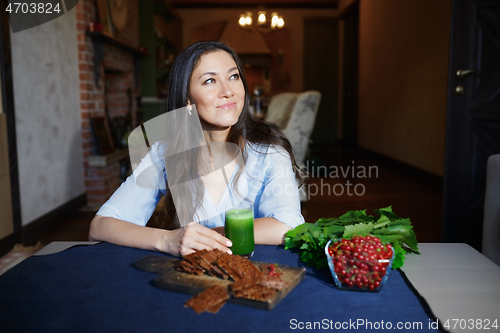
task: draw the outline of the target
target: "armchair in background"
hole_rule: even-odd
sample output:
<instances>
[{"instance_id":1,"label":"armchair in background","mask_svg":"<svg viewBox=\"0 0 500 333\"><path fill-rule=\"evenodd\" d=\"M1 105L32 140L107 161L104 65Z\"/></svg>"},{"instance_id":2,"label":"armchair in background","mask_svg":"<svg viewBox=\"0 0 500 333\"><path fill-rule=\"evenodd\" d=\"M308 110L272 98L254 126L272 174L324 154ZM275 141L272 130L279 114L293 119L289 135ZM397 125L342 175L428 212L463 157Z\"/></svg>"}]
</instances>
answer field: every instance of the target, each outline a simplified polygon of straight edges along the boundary
<instances>
[{"instance_id":1,"label":"armchair in background","mask_svg":"<svg viewBox=\"0 0 500 333\"><path fill-rule=\"evenodd\" d=\"M284 93L274 96L271 100L264 121L275 124L289 140L297 163L299 167L305 167L305 160L309 145L311 135L313 130L318 109L322 94L317 91L307 91L302 93ZM306 193L301 190L301 201L306 201Z\"/></svg>"},{"instance_id":2,"label":"armchair in background","mask_svg":"<svg viewBox=\"0 0 500 333\"><path fill-rule=\"evenodd\" d=\"M299 94L297 93L285 92L287 93L281 93L276 95L270 100L267 111L265 116L264 121L275 125L283 132L286 127L288 123L293 109Z\"/></svg>"},{"instance_id":3,"label":"armchair in background","mask_svg":"<svg viewBox=\"0 0 500 333\"><path fill-rule=\"evenodd\" d=\"M310 139L314 126L318 108L321 98L321 94L317 91L307 91L302 93L282 93L275 96L271 99L264 121L274 124L281 130L291 143L297 164L301 167L305 165L305 159L309 144Z\"/></svg>"}]
</instances>

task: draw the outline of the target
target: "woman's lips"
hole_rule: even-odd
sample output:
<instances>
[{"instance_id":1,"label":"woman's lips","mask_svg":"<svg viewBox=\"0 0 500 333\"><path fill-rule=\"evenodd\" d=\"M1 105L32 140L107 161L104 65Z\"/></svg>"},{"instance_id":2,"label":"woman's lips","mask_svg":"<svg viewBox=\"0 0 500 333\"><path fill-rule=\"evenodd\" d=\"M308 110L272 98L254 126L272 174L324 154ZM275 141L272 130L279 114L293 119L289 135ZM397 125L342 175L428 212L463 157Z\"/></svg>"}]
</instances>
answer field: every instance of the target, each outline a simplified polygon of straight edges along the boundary
<instances>
[{"instance_id":1,"label":"woman's lips","mask_svg":"<svg viewBox=\"0 0 500 333\"><path fill-rule=\"evenodd\" d=\"M225 109L231 109L235 107L236 105L236 103L234 102L230 103L227 103L219 106L216 108Z\"/></svg>"}]
</instances>

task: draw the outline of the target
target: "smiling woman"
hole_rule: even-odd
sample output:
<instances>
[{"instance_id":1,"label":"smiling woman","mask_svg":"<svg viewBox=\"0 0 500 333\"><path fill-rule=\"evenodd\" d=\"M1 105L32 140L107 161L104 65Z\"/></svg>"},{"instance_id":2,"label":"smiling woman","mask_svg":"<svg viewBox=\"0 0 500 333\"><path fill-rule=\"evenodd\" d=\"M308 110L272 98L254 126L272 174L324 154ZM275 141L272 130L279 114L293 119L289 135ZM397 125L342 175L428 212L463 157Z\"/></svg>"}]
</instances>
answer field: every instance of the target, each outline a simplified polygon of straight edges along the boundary
<instances>
[{"instance_id":1,"label":"smiling woman","mask_svg":"<svg viewBox=\"0 0 500 333\"><path fill-rule=\"evenodd\" d=\"M164 148L171 142L156 142L134 172L101 208L91 223L89 234L90 240L102 240L121 245L165 252L177 256L182 256L203 249L216 249L231 253L231 243L223 234L224 214L238 196L254 204L254 235L256 244L281 244L286 231L304 222L300 209L300 202L297 184L301 184L303 179L296 164L290 144L283 134L252 116L248 109L249 94L241 62L231 48L219 42L197 42L179 54L173 65L167 85L166 112L180 113L181 117L189 117L196 105L206 149L200 149L189 155L186 163L175 165L175 172L193 180L194 186L187 189L187 203L175 201L171 192L179 184L171 179L179 179L164 166L171 162L165 157ZM216 154L229 151L230 143L241 151L241 164L234 160L222 166L222 170L215 168ZM157 204L163 198L165 205L161 223L164 229L157 229L145 227ZM157 170L147 174L156 186L147 189L140 186L137 181L140 170ZM192 207L189 223L184 223L184 218L180 218L182 203ZM185 131L178 131L179 141L192 138L197 128L190 128ZM208 169L215 171L206 174L207 165L202 165L208 161ZM231 175L229 184L224 173ZM223 147L222 152L217 151L216 147ZM277 192L285 194L277 196Z\"/></svg>"}]
</instances>

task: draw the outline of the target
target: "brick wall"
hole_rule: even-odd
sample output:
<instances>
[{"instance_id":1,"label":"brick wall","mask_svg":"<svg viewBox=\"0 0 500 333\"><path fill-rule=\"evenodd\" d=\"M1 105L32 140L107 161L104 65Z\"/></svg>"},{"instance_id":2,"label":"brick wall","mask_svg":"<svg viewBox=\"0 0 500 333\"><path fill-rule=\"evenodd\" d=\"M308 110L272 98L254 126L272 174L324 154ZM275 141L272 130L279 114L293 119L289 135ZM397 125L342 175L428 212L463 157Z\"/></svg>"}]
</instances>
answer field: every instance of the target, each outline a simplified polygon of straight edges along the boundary
<instances>
[{"instance_id":1,"label":"brick wall","mask_svg":"<svg viewBox=\"0 0 500 333\"><path fill-rule=\"evenodd\" d=\"M122 116L126 116L128 112L129 108L129 98L127 94L127 89L133 89L134 85L134 79L132 74L126 74L106 73L105 78L106 95L105 99L109 114L110 118ZM132 104L133 111L135 106L133 102Z\"/></svg>"},{"instance_id":2,"label":"brick wall","mask_svg":"<svg viewBox=\"0 0 500 333\"><path fill-rule=\"evenodd\" d=\"M80 105L85 184L89 206L101 206L120 185L119 174L119 162L104 168L89 168L88 163L89 156L94 155L96 151L96 143L93 138L90 119L94 116L104 116L107 103L110 118L126 115L129 109L129 98L127 94L127 89L131 89L132 97L132 116L136 110L135 100L140 93L140 87L135 88L134 75L134 55L128 52L110 45L105 45L105 55L99 69L100 73L99 86L95 85L94 64L94 50L91 38L85 35L90 22L97 22L95 0L80 0L76 6L79 80L80 94ZM115 34L115 38L122 42L134 47L139 47L138 0L129 0L127 25L123 31Z\"/></svg>"},{"instance_id":3,"label":"brick wall","mask_svg":"<svg viewBox=\"0 0 500 333\"><path fill-rule=\"evenodd\" d=\"M116 189L120 186L119 169L119 163L115 163L105 168L88 168L86 171L85 180L85 184L87 192L87 198L90 206L97 206L102 204L113 192Z\"/></svg>"}]
</instances>

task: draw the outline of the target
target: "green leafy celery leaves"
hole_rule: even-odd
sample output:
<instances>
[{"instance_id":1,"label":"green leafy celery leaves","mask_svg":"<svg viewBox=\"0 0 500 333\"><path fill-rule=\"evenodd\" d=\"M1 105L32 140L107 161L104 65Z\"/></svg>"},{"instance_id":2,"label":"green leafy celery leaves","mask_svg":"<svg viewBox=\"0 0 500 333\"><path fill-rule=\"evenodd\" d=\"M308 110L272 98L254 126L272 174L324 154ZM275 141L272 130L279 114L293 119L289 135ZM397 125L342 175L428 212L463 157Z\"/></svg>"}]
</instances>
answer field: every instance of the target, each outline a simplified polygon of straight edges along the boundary
<instances>
[{"instance_id":1,"label":"green leafy celery leaves","mask_svg":"<svg viewBox=\"0 0 500 333\"><path fill-rule=\"evenodd\" d=\"M394 214L391 206L375 210L376 216L367 215L366 210L358 211L350 211L337 218L322 218L314 223L304 223L287 232L285 239L285 249L299 249L299 256L301 260L311 266L315 266L318 268L327 267L327 261L324 253L324 249L327 243L330 239L351 238L355 235L365 236L371 234L380 238L382 242L387 242L392 244L396 254L393 264L393 268L401 268L404 264L405 254L409 252L419 253L416 235L412 229L413 228L409 219L400 217Z\"/></svg>"}]
</instances>

